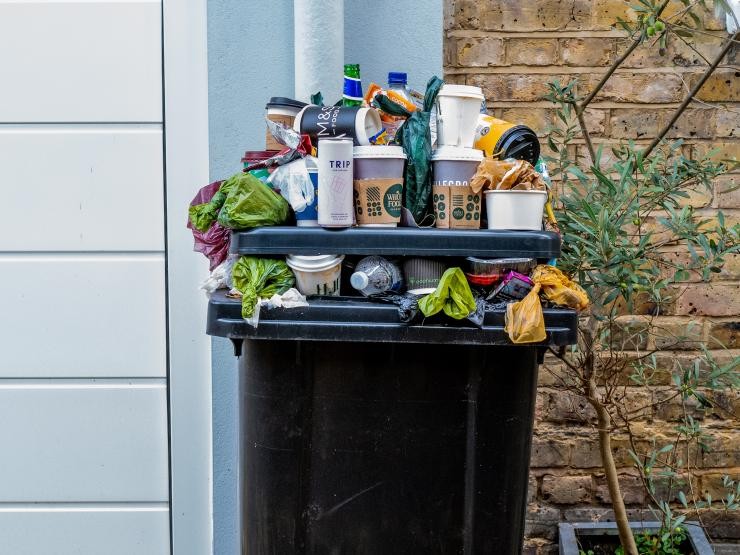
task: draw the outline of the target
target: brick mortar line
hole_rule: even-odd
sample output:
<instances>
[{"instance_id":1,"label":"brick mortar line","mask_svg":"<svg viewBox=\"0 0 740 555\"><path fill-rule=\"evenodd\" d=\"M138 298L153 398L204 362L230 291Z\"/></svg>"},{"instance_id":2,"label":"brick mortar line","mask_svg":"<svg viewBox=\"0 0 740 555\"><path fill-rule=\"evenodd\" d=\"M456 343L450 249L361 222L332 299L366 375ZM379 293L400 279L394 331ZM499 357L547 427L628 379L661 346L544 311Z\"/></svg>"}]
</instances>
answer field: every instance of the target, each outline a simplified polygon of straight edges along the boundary
<instances>
[{"instance_id":1,"label":"brick mortar line","mask_svg":"<svg viewBox=\"0 0 740 555\"><path fill-rule=\"evenodd\" d=\"M600 466L584 467L578 467L571 464L555 467L551 466L534 467L530 470L536 470L537 474L550 473L561 476L583 476L593 474L603 474L603 470ZM697 475L701 476L714 475L721 473L725 473L740 472L740 467L706 467L701 469L696 470ZM623 474L629 474L634 476L638 475L636 471L632 473L623 472ZM619 469L631 469L634 467L624 466Z\"/></svg>"},{"instance_id":2,"label":"brick mortar line","mask_svg":"<svg viewBox=\"0 0 740 555\"><path fill-rule=\"evenodd\" d=\"M606 70L608 66L565 66L553 64L534 66L510 65L500 65L495 67L479 66L445 66L444 71L446 75L565 75L585 75L596 74L600 76ZM623 67L616 70L615 75L642 74L663 74L670 75L677 74L686 75L693 74L702 75L706 68L699 66L678 67L633 68ZM734 68L718 68L721 69L738 71Z\"/></svg>"},{"instance_id":3,"label":"brick mortar line","mask_svg":"<svg viewBox=\"0 0 740 555\"><path fill-rule=\"evenodd\" d=\"M649 109L654 107L667 109L670 108L676 109L680 104L679 102L659 104L655 103L618 102L610 101L596 101L589 105L588 109L627 109L632 108L644 110ZM518 107L527 108L555 108L554 104L547 101L528 101L506 100L504 101L497 101L488 109L503 108L514 108ZM714 109L740 109L740 101L712 101L709 106L696 103L696 107L702 107L707 110Z\"/></svg>"},{"instance_id":4,"label":"brick mortar line","mask_svg":"<svg viewBox=\"0 0 740 555\"><path fill-rule=\"evenodd\" d=\"M582 30L578 31L574 30L552 31L512 31L498 30L492 31L468 29L444 29L445 38L549 38L604 38L627 39L629 38L625 32L617 30Z\"/></svg>"},{"instance_id":5,"label":"brick mortar line","mask_svg":"<svg viewBox=\"0 0 740 555\"><path fill-rule=\"evenodd\" d=\"M717 142L726 143L735 143L740 142L740 137L722 137L708 138L682 137L685 139L683 146L688 146L692 144L717 143ZM624 141L628 140L627 138L605 137L596 136L591 138L593 143L612 143L616 141ZM642 138L638 139L630 139L637 144L646 144L650 142L650 139L645 139ZM577 138L572 140L572 144L585 144L583 139Z\"/></svg>"},{"instance_id":6,"label":"brick mortar line","mask_svg":"<svg viewBox=\"0 0 740 555\"><path fill-rule=\"evenodd\" d=\"M481 29L451 29L443 30L445 38L536 38L610 38L627 40L630 37L624 31L616 30L570 30L554 31L550 30L544 31L519 31L493 30L489 31ZM708 35L702 35L706 38L701 42L708 42L714 39L718 41L727 37L726 31L704 31L710 33L712 38Z\"/></svg>"}]
</instances>

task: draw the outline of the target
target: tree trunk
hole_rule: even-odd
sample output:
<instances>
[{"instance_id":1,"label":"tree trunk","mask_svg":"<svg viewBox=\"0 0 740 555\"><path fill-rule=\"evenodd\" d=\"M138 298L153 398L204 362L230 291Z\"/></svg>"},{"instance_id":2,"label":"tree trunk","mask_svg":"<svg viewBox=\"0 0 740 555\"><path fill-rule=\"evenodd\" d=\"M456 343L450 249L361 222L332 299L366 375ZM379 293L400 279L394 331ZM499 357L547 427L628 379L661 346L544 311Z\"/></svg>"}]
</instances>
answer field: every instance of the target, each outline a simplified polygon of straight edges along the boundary
<instances>
[{"instance_id":1,"label":"tree trunk","mask_svg":"<svg viewBox=\"0 0 740 555\"><path fill-rule=\"evenodd\" d=\"M633 534L630 527L618 478L617 470L611 447L611 419L605 406L598 400L594 378L590 377L587 382L587 397L597 414L598 429L601 459L614 512L620 540L626 555L639 555Z\"/></svg>"}]
</instances>

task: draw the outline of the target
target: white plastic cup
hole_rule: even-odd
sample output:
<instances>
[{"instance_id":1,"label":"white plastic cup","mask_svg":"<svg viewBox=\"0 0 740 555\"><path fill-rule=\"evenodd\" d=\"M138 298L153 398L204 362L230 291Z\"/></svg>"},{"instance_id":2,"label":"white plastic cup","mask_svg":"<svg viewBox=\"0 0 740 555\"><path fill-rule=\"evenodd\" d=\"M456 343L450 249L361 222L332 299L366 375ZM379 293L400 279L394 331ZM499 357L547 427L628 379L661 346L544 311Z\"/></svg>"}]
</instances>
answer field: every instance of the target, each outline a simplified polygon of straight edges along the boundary
<instances>
[{"instance_id":1,"label":"white plastic cup","mask_svg":"<svg viewBox=\"0 0 740 555\"><path fill-rule=\"evenodd\" d=\"M474 143L477 124L482 102L484 98L481 88L472 86L446 84L440 89L435 103L437 123L437 146L454 146L468 148L472 148Z\"/></svg>"},{"instance_id":2,"label":"white plastic cup","mask_svg":"<svg viewBox=\"0 0 740 555\"><path fill-rule=\"evenodd\" d=\"M296 279L297 289L306 296L320 295L325 296L340 296L341 265L345 255L325 255L311 256L289 255L286 258L286 264L292 269Z\"/></svg>"},{"instance_id":3,"label":"white plastic cup","mask_svg":"<svg viewBox=\"0 0 740 555\"><path fill-rule=\"evenodd\" d=\"M548 197L548 192L542 191L493 190L485 192L488 229L497 230L542 230L544 207Z\"/></svg>"}]
</instances>

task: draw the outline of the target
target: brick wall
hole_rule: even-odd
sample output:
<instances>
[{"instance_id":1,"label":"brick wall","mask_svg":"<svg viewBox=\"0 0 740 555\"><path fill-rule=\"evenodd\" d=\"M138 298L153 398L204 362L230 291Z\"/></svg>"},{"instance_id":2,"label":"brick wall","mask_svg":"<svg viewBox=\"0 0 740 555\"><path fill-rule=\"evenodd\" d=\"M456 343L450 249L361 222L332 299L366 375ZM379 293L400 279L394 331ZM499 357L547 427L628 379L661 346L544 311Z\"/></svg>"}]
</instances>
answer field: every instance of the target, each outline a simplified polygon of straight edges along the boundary
<instances>
[{"instance_id":1,"label":"brick wall","mask_svg":"<svg viewBox=\"0 0 740 555\"><path fill-rule=\"evenodd\" d=\"M627 44L624 33L611 28L617 17L629 19L634 15L622 0L542 0L534 2L479 0L446 0L444 50L445 82L482 86L492 115L529 125L543 136L553 117L552 107L543 99L548 81L578 76L582 83L580 92L585 94ZM538 396L537 421L533 446L527 537L528 553L555 553L556 523L610 518L609 498L602 472L592 412L584 400L561 390L550 374L542 371ZM700 55L680 41L672 41L662 57L656 48L640 47L617 72L589 109L587 121L595 142L609 144L625 138L648 144L706 66ZM727 361L740 352L740 257L729 258L724 271L703 284L696 275L680 286L678 300L669 308L661 323L670 329L683 330L693 321L690 331L697 341L717 347L710 337L716 337L733 350L716 354ZM671 136L684 138L686 153L701 153L719 147L722 157L739 157L740 87L736 49L700 92L698 99L677 123ZM700 489L716 493L723 473L740 478L740 435L736 421L714 414L705 416L705 426L716 439L715 450L699 459ZM712 192L698 193L688 201L703 215L712 218L721 207L729 223L740 222L740 191L726 192L738 179L728 174L717 179ZM631 468L626 438L617 437L613 446L620 465L625 499L633 516L653 519L646 507L643 491ZM645 439L673 428L678 414L669 405L656 414L646 414L641 427ZM740 528L734 519L714 520L708 532L722 542L740 541ZM688 363L696 356L689 350L662 353L657 360L662 370L671 370L679 362ZM689 42L704 56L711 59L719 50L721 41L706 34ZM726 38L723 23L707 13L705 25L708 32ZM646 401L646 392L630 386L626 402ZM738 415L738 399L727 399L727 408ZM581 141L575 148L579 156L587 153ZM639 317L624 316L628 323L639 325Z\"/></svg>"}]
</instances>

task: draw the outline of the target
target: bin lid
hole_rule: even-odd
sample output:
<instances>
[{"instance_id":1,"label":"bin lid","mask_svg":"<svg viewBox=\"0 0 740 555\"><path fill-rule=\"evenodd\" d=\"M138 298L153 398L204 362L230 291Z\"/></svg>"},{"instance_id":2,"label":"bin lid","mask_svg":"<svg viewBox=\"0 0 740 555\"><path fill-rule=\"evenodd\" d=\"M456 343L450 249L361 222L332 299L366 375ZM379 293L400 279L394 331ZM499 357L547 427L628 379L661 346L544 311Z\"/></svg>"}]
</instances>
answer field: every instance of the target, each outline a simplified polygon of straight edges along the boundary
<instances>
[{"instance_id":1,"label":"bin lid","mask_svg":"<svg viewBox=\"0 0 740 555\"><path fill-rule=\"evenodd\" d=\"M309 306L289 309L278 308L261 311L258 326L254 328L241 317L241 301L227 297L225 289L214 293L209 300L207 334L231 339L333 341L361 342L438 343L481 345L512 345L504 329L505 319L505 305L486 311L481 329L465 321L457 322L441 315L423 319L423 325L401 323L396 305L382 303L358 297L308 297ZM577 337L578 316L575 310L543 307L547 337L544 343L518 346L522 348L551 345L556 346L575 344Z\"/></svg>"},{"instance_id":2,"label":"bin lid","mask_svg":"<svg viewBox=\"0 0 740 555\"><path fill-rule=\"evenodd\" d=\"M330 254L416 256L439 257L443 256L493 258L535 258L542 261L559 257L561 244L560 236L556 233L543 231L476 230L397 227L391 228L364 228L360 227L335 230L313 227L270 226L232 233L230 249L232 253L251 255L325 255Z\"/></svg>"}]
</instances>

